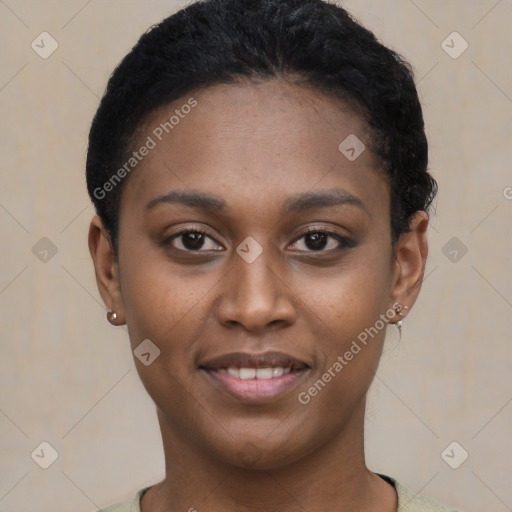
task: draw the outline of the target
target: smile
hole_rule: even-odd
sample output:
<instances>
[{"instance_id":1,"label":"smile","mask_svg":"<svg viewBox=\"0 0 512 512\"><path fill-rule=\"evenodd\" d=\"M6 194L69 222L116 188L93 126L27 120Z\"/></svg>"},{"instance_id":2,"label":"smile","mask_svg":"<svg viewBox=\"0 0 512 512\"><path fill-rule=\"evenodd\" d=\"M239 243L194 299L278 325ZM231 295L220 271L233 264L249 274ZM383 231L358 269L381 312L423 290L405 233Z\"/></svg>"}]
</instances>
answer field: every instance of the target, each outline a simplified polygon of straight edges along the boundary
<instances>
[{"instance_id":1,"label":"smile","mask_svg":"<svg viewBox=\"0 0 512 512\"><path fill-rule=\"evenodd\" d=\"M284 374L290 373L291 369L290 367L286 368L281 367L267 368L237 368L231 367L226 369L222 368L216 371L220 373L226 373L233 377L243 380L253 379L266 380L280 377Z\"/></svg>"},{"instance_id":2,"label":"smile","mask_svg":"<svg viewBox=\"0 0 512 512\"><path fill-rule=\"evenodd\" d=\"M198 367L208 376L210 381L224 394L242 401L256 403L262 403L282 397L299 383L311 368L304 362L285 354L277 352L269 352L261 354L235 353L219 357L206 362Z\"/></svg>"}]
</instances>

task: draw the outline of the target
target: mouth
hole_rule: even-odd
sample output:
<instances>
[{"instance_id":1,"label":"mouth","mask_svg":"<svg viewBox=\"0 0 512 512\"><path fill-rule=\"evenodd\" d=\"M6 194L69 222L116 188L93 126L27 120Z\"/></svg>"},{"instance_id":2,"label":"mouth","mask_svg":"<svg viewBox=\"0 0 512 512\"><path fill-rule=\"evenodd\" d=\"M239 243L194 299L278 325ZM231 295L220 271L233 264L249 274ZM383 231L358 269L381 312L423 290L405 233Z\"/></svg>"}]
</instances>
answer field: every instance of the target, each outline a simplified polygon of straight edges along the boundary
<instances>
[{"instance_id":1,"label":"mouth","mask_svg":"<svg viewBox=\"0 0 512 512\"><path fill-rule=\"evenodd\" d=\"M254 403L267 401L279 398L295 387L311 368L307 363L280 352L267 352L262 354L235 353L224 355L208 361L199 365L199 369L206 373L217 387L219 389L233 398Z\"/></svg>"}]
</instances>

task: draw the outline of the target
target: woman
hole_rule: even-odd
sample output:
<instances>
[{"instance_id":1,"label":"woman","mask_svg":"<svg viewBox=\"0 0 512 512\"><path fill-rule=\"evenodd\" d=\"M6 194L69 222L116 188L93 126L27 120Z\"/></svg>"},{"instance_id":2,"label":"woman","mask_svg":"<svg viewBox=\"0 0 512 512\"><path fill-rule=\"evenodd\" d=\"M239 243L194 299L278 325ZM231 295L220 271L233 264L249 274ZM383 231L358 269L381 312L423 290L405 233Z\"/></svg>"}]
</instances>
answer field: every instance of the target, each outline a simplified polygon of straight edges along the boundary
<instances>
[{"instance_id":1,"label":"woman","mask_svg":"<svg viewBox=\"0 0 512 512\"><path fill-rule=\"evenodd\" d=\"M127 325L135 362L144 386L156 404L166 460L166 479L106 511L289 511L352 510L376 512L453 510L414 494L391 477L371 472L365 465L363 434L366 394L377 369L388 324L400 325L419 296L427 254L428 210L437 186L427 171L428 151L421 108L409 66L340 8L319 0L206 0L192 4L148 31L113 73L91 128L87 164L88 189L98 215L90 222L89 243L99 290L108 309L107 317L113 325Z\"/></svg>"}]
</instances>

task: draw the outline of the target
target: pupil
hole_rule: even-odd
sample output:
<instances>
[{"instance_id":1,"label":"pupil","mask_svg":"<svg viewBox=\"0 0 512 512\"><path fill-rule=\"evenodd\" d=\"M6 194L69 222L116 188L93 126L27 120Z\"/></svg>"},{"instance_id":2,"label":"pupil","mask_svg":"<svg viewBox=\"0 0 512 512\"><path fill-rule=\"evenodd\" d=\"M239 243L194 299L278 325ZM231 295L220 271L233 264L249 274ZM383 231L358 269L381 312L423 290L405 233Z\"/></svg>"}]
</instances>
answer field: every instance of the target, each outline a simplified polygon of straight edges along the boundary
<instances>
[{"instance_id":1,"label":"pupil","mask_svg":"<svg viewBox=\"0 0 512 512\"><path fill-rule=\"evenodd\" d=\"M319 250L323 249L326 245L327 239L327 235L324 233L316 233L314 234L308 234L305 241L308 248L312 250ZM308 243L309 240L312 243Z\"/></svg>"},{"instance_id":2,"label":"pupil","mask_svg":"<svg viewBox=\"0 0 512 512\"><path fill-rule=\"evenodd\" d=\"M183 244L187 249L194 250L198 250L203 246L204 242L204 234L200 233L190 233L183 235Z\"/></svg>"}]
</instances>

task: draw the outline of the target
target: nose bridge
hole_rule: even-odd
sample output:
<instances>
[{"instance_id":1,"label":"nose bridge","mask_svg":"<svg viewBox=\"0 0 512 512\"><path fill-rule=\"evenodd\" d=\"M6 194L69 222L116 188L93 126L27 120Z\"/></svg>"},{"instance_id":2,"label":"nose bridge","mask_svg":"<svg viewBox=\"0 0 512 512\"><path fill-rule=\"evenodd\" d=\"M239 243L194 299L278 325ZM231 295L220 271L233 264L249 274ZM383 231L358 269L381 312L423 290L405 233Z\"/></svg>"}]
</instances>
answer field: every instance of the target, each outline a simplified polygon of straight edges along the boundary
<instances>
[{"instance_id":1,"label":"nose bridge","mask_svg":"<svg viewBox=\"0 0 512 512\"><path fill-rule=\"evenodd\" d=\"M238 290L241 295L246 295L249 297L257 298L258 296L262 299L271 301L275 300L275 295L279 293L279 286L275 283L276 277L276 264L272 265L270 250L266 249L253 261L249 261L238 255L239 261L235 262L236 267L235 271Z\"/></svg>"},{"instance_id":2,"label":"nose bridge","mask_svg":"<svg viewBox=\"0 0 512 512\"><path fill-rule=\"evenodd\" d=\"M290 299L288 288L283 284L279 274L280 267L278 263L279 258L275 258L272 253L272 249L261 245L253 239L247 239L239 245L232 257L232 263L233 267L229 278L223 288L218 311L219 321L231 324L235 323L242 324L247 330L260 330L271 323L276 323L280 321L287 323L293 322L295 315L294 307Z\"/></svg>"}]
</instances>

